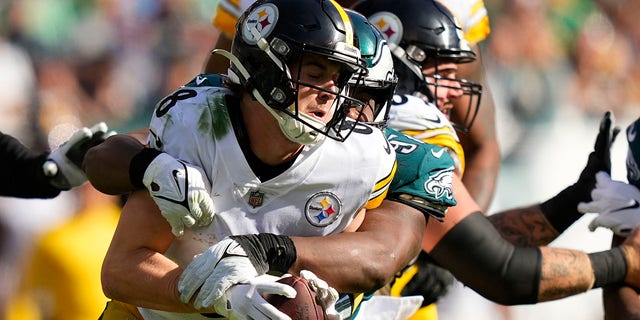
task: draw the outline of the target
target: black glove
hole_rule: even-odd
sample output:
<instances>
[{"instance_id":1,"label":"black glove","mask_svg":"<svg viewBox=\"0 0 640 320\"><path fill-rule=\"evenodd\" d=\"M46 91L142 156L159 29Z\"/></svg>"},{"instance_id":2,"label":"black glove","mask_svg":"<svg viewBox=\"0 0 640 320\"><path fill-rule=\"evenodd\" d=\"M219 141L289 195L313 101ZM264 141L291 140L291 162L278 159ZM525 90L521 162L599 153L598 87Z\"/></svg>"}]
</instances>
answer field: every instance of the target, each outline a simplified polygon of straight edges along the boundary
<instances>
[{"instance_id":1,"label":"black glove","mask_svg":"<svg viewBox=\"0 0 640 320\"><path fill-rule=\"evenodd\" d=\"M601 121L598 135L594 147L594 151L590 153L586 166L583 170L577 182L568 187L552 198L544 202L540 205L542 211L547 219L560 234L573 223L582 216L577 207L580 202L591 202L591 192L596 183L595 174L600 171L604 171L610 174L611 170L610 148L614 141L620 131L619 127L613 125L614 121L613 114L608 110L604 115Z\"/></svg>"},{"instance_id":2,"label":"black glove","mask_svg":"<svg viewBox=\"0 0 640 320\"><path fill-rule=\"evenodd\" d=\"M435 261L426 253L423 250L415 263L417 267L417 272L401 290L401 295L404 296L421 295L424 299L422 305L424 307L436 302L438 299L446 294L453 283L455 278L449 271L437 265Z\"/></svg>"}]
</instances>

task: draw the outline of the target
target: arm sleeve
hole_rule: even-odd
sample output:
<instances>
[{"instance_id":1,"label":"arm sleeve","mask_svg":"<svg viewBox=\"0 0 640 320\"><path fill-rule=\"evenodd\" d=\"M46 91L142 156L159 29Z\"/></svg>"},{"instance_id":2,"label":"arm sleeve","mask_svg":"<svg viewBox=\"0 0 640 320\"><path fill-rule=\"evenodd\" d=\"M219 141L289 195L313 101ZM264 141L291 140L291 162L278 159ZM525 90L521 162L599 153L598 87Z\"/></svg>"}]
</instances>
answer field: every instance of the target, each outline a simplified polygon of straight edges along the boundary
<instances>
[{"instance_id":1,"label":"arm sleeve","mask_svg":"<svg viewBox=\"0 0 640 320\"><path fill-rule=\"evenodd\" d=\"M429 254L441 265L449 270L459 280L486 298L504 305L532 304L537 302L541 270L541 253L538 247L516 247L502 238L489 221L479 212L475 212L462 220L443 237Z\"/></svg>"},{"instance_id":2,"label":"arm sleeve","mask_svg":"<svg viewBox=\"0 0 640 320\"><path fill-rule=\"evenodd\" d=\"M45 176L42 167L43 163L47 159L48 153L38 153L31 150L25 146L12 136L6 134L0 133L0 164L1 168L0 173L0 195L24 198L53 198L59 194L60 190L54 187L49 183L49 179Z\"/></svg>"},{"instance_id":3,"label":"arm sleeve","mask_svg":"<svg viewBox=\"0 0 640 320\"><path fill-rule=\"evenodd\" d=\"M398 166L390 187L387 199L399 202L412 207L422 212L426 218L430 216L440 220L444 217L446 209L457 204L453 194L452 181L454 170L454 162L447 152L441 147L424 143L392 129L386 128L385 133L389 142L395 151Z\"/></svg>"}]
</instances>

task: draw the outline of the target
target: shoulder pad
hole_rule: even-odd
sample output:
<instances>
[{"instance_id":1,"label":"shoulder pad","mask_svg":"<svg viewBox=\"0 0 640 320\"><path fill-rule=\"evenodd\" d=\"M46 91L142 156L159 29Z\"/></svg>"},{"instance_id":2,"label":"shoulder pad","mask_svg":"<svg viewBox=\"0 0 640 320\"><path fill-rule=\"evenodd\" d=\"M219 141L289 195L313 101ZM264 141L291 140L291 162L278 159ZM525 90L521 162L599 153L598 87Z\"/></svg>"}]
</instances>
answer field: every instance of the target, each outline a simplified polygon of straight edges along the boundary
<instances>
[{"instance_id":1,"label":"shoulder pad","mask_svg":"<svg viewBox=\"0 0 640 320\"><path fill-rule=\"evenodd\" d=\"M396 157L398 164L397 170L389 190L389 199L399 201L412 206L441 220L447 208L457 204L453 196L452 184L454 169L454 162L450 155L442 147L424 143L392 129L387 129L385 133L390 143L396 151Z\"/></svg>"},{"instance_id":2,"label":"shoulder pad","mask_svg":"<svg viewBox=\"0 0 640 320\"><path fill-rule=\"evenodd\" d=\"M226 87L224 83L225 75L217 74L199 74L193 79L184 86L187 87Z\"/></svg>"}]
</instances>

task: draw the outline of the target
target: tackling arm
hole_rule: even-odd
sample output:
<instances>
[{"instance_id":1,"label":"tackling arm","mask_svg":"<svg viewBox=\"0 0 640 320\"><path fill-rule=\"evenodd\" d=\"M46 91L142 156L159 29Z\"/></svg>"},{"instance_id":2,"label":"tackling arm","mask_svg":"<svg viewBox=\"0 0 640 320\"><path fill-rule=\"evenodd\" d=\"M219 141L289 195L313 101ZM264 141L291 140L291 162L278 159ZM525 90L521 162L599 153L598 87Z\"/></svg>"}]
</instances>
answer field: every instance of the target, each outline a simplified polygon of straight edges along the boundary
<instances>
[{"instance_id":1,"label":"tackling arm","mask_svg":"<svg viewBox=\"0 0 640 320\"><path fill-rule=\"evenodd\" d=\"M547 245L583 215L577 210L581 207L583 212L593 209L603 209L600 207L611 203L603 201L595 201L600 199L601 192L592 192L597 183L610 186L611 182L606 174L598 172L611 172L610 147L619 131L613 124L613 115L608 111L602 119L594 147L594 151L590 153L588 160L576 183L566 188L555 196L540 204L528 207L509 210L496 214L490 215L489 219L506 240L514 244L526 246L534 246ZM622 189L614 191L608 191L613 194L622 194ZM593 195L598 199L592 199Z\"/></svg>"},{"instance_id":2,"label":"tackling arm","mask_svg":"<svg viewBox=\"0 0 640 320\"><path fill-rule=\"evenodd\" d=\"M421 212L408 206L392 201L384 200L380 207L367 211L365 218L356 232L350 232L327 236L319 238L315 237L309 238L292 237L298 253L297 261L290 267L289 271L296 274L301 270L311 270L330 285L340 292L367 292L376 290L392 280L395 274L404 267L418 254L420 249L419 244L423 234L425 222L425 217Z\"/></svg>"},{"instance_id":3,"label":"tackling arm","mask_svg":"<svg viewBox=\"0 0 640 320\"><path fill-rule=\"evenodd\" d=\"M90 149L85 156L83 164L83 169L88 179L96 189L104 193L114 195L125 194L137 188L130 182L129 168L130 162L139 152L145 148L138 138L131 136L122 134L118 134L109 138L99 145Z\"/></svg>"},{"instance_id":4,"label":"tackling arm","mask_svg":"<svg viewBox=\"0 0 640 320\"><path fill-rule=\"evenodd\" d=\"M441 265L449 270L461 281L492 301L507 305L533 303L558 299L586 291L592 288L625 281L632 283L637 282L634 278L640 270L636 266L634 253L638 247L630 240L625 246L598 253L587 254L579 251L544 247L527 247L514 245L505 240L479 211L477 206L463 187L459 178L454 176L454 191L459 204L449 209L447 217L443 223L428 223L422 247Z\"/></svg>"}]
</instances>

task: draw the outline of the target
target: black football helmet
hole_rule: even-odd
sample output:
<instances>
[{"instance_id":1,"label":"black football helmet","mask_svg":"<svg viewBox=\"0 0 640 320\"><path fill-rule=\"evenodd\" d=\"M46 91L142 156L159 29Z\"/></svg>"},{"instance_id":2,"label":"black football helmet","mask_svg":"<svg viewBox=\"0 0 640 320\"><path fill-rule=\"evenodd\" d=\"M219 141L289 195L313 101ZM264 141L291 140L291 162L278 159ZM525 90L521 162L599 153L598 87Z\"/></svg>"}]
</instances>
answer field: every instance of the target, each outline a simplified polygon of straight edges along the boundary
<instances>
[{"instance_id":1,"label":"black football helmet","mask_svg":"<svg viewBox=\"0 0 640 320\"><path fill-rule=\"evenodd\" d=\"M462 29L451 12L443 5L437 1L431 0L364 0L359 2L354 6L355 10L368 17L372 24L379 28L382 34L386 37L394 57L396 73L400 81L396 90L397 94L412 94L421 97L427 101L435 103L435 97L438 87L444 86L439 80L443 79L457 82L459 86L453 88L462 90L464 94L470 96L468 108L465 118L462 123L453 123L457 129L468 132L477 114L481 96L482 85L462 79L450 79L439 77L437 68L438 64L445 61L459 64L468 63L476 60L476 55L463 37ZM423 75L423 65L433 62L436 67L435 74Z\"/></svg>"},{"instance_id":2,"label":"black football helmet","mask_svg":"<svg viewBox=\"0 0 640 320\"><path fill-rule=\"evenodd\" d=\"M389 48L384 38L377 28L370 23L367 18L359 13L352 10L346 9L354 28L355 36L357 45L360 49L362 58L366 61L368 72L362 81L359 75L354 76L349 82L350 86L350 95L355 98L364 102L366 107L372 107L373 118L366 121L369 124L381 128L386 127L390 107L398 80L394 70L394 62Z\"/></svg>"},{"instance_id":3,"label":"black football helmet","mask_svg":"<svg viewBox=\"0 0 640 320\"><path fill-rule=\"evenodd\" d=\"M326 136L342 142L346 139L356 124L352 121L348 121L345 100L352 100L348 105L363 104L347 96L347 84L353 74L366 74L366 64L361 58L359 49L354 45L353 27L343 8L329 0L259 0L250 6L238 20L231 50L231 66L229 70L230 78L239 83L277 118L283 133L292 141L304 144L316 142ZM334 112L333 118L326 124L318 121L300 112L297 105L298 89L302 86L312 87L317 90L328 91L311 84L298 81L300 69L291 70L292 66L303 59L306 54L320 55L338 63L341 68L336 85L340 91L330 93L336 95L333 108Z\"/></svg>"}]
</instances>

